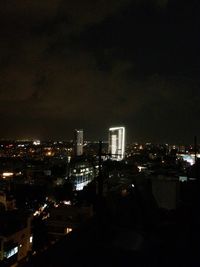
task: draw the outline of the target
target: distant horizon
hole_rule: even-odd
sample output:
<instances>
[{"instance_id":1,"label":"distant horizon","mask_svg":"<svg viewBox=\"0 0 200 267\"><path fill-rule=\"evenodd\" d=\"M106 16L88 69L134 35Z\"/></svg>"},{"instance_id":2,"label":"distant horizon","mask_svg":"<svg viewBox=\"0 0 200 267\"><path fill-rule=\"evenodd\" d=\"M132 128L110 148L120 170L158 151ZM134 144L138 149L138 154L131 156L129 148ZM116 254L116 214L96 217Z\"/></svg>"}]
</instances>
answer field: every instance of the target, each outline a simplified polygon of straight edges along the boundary
<instances>
[{"instance_id":1,"label":"distant horizon","mask_svg":"<svg viewBox=\"0 0 200 267\"><path fill-rule=\"evenodd\" d=\"M71 139L66 139L46 138L48 139L42 138L43 139L35 138L30 138L26 137L28 138L0 138L0 142L32 142L36 141L45 142L67 142L71 143L75 140ZM126 145L131 144L139 144L144 145L148 144L159 145L167 145L174 146L172 145L181 146L194 146L194 142L192 143L184 143L166 142L156 142L146 141L142 141L132 140L134 141L130 141L126 142ZM104 143L108 143L108 140L104 139L84 139L84 142L98 143L101 141ZM200 143L197 142L197 145L200 145Z\"/></svg>"}]
</instances>

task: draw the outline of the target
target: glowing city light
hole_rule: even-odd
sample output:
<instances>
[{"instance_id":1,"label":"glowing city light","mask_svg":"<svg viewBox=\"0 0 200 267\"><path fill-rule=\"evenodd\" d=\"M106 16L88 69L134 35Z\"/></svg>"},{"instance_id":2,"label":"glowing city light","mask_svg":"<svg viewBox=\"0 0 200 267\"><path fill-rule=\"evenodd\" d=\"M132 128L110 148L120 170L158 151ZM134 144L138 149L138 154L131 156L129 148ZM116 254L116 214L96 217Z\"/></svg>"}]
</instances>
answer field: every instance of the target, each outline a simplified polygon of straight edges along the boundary
<instances>
[{"instance_id":1,"label":"glowing city light","mask_svg":"<svg viewBox=\"0 0 200 267\"><path fill-rule=\"evenodd\" d=\"M33 143L33 145L40 145L41 144L40 140L34 140Z\"/></svg>"},{"instance_id":2,"label":"glowing city light","mask_svg":"<svg viewBox=\"0 0 200 267\"><path fill-rule=\"evenodd\" d=\"M72 228L67 228L66 230L67 234L71 232L72 232Z\"/></svg>"},{"instance_id":3,"label":"glowing city light","mask_svg":"<svg viewBox=\"0 0 200 267\"><path fill-rule=\"evenodd\" d=\"M3 178L11 177L15 174L12 172L5 172L2 174Z\"/></svg>"},{"instance_id":4,"label":"glowing city light","mask_svg":"<svg viewBox=\"0 0 200 267\"><path fill-rule=\"evenodd\" d=\"M29 242L32 243L33 241L33 236L30 236Z\"/></svg>"}]
</instances>

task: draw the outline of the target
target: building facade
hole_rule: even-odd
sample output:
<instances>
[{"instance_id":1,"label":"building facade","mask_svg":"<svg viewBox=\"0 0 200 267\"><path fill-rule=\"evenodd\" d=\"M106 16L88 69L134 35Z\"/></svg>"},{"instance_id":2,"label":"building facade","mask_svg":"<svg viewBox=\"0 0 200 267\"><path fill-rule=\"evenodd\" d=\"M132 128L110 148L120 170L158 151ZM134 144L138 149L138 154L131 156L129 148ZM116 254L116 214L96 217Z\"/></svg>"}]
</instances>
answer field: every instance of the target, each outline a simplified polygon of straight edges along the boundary
<instances>
[{"instance_id":1,"label":"building facade","mask_svg":"<svg viewBox=\"0 0 200 267\"><path fill-rule=\"evenodd\" d=\"M123 159L125 154L125 127L111 127L113 128L109 128L109 149L108 153L109 153L112 160L117 160L119 161Z\"/></svg>"},{"instance_id":2,"label":"building facade","mask_svg":"<svg viewBox=\"0 0 200 267\"><path fill-rule=\"evenodd\" d=\"M83 130L81 129L76 130L78 129L76 129L74 134L75 134L74 142L75 156L81 156L83 153Z\"/></svg>"},{"instance_id":3,"label":"building facade","mask_svg":"<svg viewBox=\"0 0 200 267\"><path fill-rule=\"evenodd\" d=\"M32 248L33 236L31 232L31 224L32 216L24 212L20 212L17 210L12 211L6 211L0 213L0 265L2 264L6 266L17 266L17 264L23 261L28 255L31 252Z\"/></svg>"},{"instance_id":4,"label":"building facade","mask_svg":"<svg viewBox=\"0 0 200 267\"><path fill-rule=\"evenodd\" d=\"M82 157L75 158L71 160L69 167L69 171L68 176L69 180L72 182L74 189L74 190L78 191L83 190L84 186L85 186L89 183L96 177L97 169L94 163L86 157L82 156Z\"/></svg>"}]
</instances>

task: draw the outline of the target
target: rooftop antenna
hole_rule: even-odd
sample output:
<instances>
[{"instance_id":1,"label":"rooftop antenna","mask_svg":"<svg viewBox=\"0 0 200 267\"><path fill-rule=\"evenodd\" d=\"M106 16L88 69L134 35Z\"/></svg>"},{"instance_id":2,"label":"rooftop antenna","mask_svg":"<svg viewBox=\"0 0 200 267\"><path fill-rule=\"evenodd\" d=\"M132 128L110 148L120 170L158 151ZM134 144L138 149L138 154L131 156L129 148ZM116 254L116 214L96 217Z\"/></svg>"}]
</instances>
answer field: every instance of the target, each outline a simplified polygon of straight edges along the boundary
<instances>
[{"instance_id":1,"label":"rooftop antenna","mask_svg":"<svg viewBox=\"0 0 200 267\"><path fill-rule=\"evenodd\" d=\"M197 136L194 136L194 146L195 160L195 165L197 162Z\"/></svg>"}]
</instances>

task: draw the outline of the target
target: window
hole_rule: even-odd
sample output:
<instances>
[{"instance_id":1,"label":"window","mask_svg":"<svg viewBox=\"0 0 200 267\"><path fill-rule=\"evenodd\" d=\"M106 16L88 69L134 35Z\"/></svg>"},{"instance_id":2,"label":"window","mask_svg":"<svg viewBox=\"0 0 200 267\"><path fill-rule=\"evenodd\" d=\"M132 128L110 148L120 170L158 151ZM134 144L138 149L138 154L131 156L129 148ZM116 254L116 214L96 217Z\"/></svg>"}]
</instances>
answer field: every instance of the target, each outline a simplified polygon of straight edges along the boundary
<instances>
[{"instance_id":1,"label":"window","mask_svg":"<svg viewBox=\"0 0 200 267\"><path fill-rule=\"evenodd\" d=\"M8 259L9 258L18 253L18 246L15 247L6 252L4 252L4 257Z\"/></svg>"}]
</instances>

